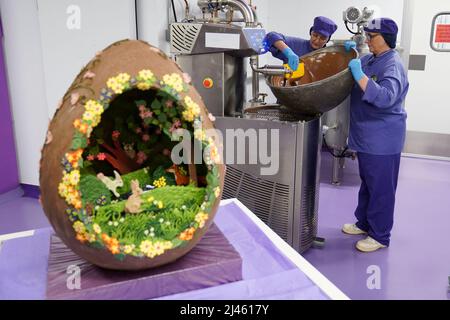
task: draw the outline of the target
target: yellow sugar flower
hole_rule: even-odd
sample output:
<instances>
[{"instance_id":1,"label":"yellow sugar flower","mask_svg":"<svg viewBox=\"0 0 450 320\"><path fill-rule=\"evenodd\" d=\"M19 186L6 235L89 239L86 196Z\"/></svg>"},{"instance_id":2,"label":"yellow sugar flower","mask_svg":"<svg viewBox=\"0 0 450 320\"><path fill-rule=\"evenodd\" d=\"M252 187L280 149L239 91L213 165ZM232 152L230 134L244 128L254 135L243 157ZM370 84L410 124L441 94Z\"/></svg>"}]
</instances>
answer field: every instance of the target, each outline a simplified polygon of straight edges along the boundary
<instances>
[{"instance_id":1,"label":"yellow sugar flower","mask_svg":"<svg viewBox=\"0 0 450 320\"><path fill-rule=\"evenodd\" d=\"M166 185L166 181L165 177L161 177L158 179L153 181L153 185L158 188L165 187Z\"/></svg>"},{"instance_id":2,"label":"yellow sugar flower","mask_svg":"<svg viewBox=\"0 0 450 320\"><path fill-rule=\"evenodd\" d=\"M182 92L184 88L183 84L183 80L181 76L180 75L176 73L171 73L173 74L167 74L163 76L163 79L162 84L165 85L172 87L175 91L180 92Z\"/></svg>"},{"instance_id":3,"label":"yellow sugar flower","mask_svg":"<svg viewBox=\"0 0 450 320\"><path fill-rule=\"evenodd\" d=\"M158 241L153 244L153 246L155 255L161 255L164 251L164 244L162 242Z\"/></svg>"},{"instance_id":4,"label":"yellow sugar flower","mask_svg":"<svg viewBox=\"0 0 450 320\"><path fill-rule=\"evenodd\" d=\"M154 74L149 70L147 69L143 69L145 70L141 70L138 74L138 77L139 79L144 81L153 79L154 78Z\"/></svg>"},{"instance_id":5,"label":"yellow sugar flower","mask_svg":"<svg viewBox=\"0 0 450 320\"><path fill-rule=\"evenodd\" d=\"M114 87L118 84L119 84L118 80L114 77L110 78L107 81L107 86L112 89L112 87Z\"/></svg>"},{"instance_id":6,"label":"yellow sugar flower","mask_svg":"<svg viewBox=\"0 0 450 320\"><path fill-rule=\"evenodd\" d=\"M172 242L168 241L164 241L163 244L164 251L165 250L167 250L172 248L173 246Z\"/></svg>"},{"instance_id":7,"label":"yellow sugar flower","mask_svg":"<svg viewBox=\"0 0 450 320\"><path fill-rule=\"evenodd\" d=\"M58 185L58 189L59 195L65 198L67 194L67 188L66 184L65 184L62 182Z\"/></svg>"},{"instance_id":8,"label":"yellow sugar flower","mask_svg":"<svg viewBox=\"0 0 450 320\"><path fill-rule=\"evenodd\" d=\"M93 229L95 233L100 234L102 230L101 231L101 227L97 224L95 224L97 223L93 224Z\"/></svg>"},{"instance_id":9,"label":"yellow sugar flower","mask_svg":"<svg viewBox=\"0 0 450 320\"><path fill-rule=\"evenodd\" d=\"M78 185L78 184L80 180L80 174L79 170L74 170L70 172L69 177L69 181L71 185Z\"/></svg>"},{"instance_id":10,"label":"yellow sugar flower","mask_svg":"<svg viewBox=\"0 0 450 320\"><path fill-rule=\"evenodd\" d=\"M94 116L93 117L99 116L103 113L104 109L102 105L96 102L94 102L92 103L86 104L85 108L87 113L88 112L90 113Z\"/></svg>"},{"instance_id":11,"label":"yellow sugar flower","mask_svg":"<svg viewBox=\"0 0 450 320\"><path fill-rule=\"evenodd\" d=\"M125 88L126 84L130 79L131 78L129 74L125 73L121 73L115 77L109 78L107 82L107 87L111 89L114 93L119 94L123 93L123 91Z\"/></svg>"},{"instance_id":12,"label":"yellow sugar flower","mask_svg":"<svg viewBox=\"0 0 450 320\"><path fill-rule=\"evenodd\" d=\"M196 140L202 141L206 139L206 134L204 130L200 129L196 129L194 132L194 136Z\"/></svg>"},{"instance_id":13,"label":"yellow sugar flower","mask_svg":"<svg viewBox=\"0 0 450 320\"><path fill-rule=\"evenodd\" d=\"M214 190L215 197L218 198L220 194L220 187L216 187Z\"/></svg>"},{"instance_id":14,"label":"yellow sugar flower","mask_svg":"<svg viewBox=\"0 0 450 320\"><path fill-rule=\"evenodd\" d=\"M85 233L86 229L84 224L80 221L76 221L73 225L73 227L76 233Z\"/></svg>"},{"instance_id":15,"label":"yellow sugar flower","mask_svg":"<svg viewBox=\"0 0 450 320\"><path fill-rule=\"evenodd\" d=\"M62 183L67 186L68 185L70 184L70 174L66 173L68 172L63 172L63 174Z\"/></svg>"},{"instance_id":16,"label":"yellow sugar flower","mask_svg":"<svg viewBox=\"0 0 450 320\"><path fill-rule=\"evenodd\" d=\"M134 249L133 245L125 245L123 248L124 253L126 254L130 254L133 250Z\"/></svg>"},{"instance_id":17,"label":"yellow sugar flower","mask_svg":"<svg viewBox=\"0 0 450 320\"><path fill-rule=\"evenodd\" d=\"M98 115L94 115L94 116L91 121L92 123L92 127L93 127L97 126L100 122L101 121L101 117ZM92 128L89 130L88 128L88 136L89 136L92 130Z\"/></svg>"},{"instance_id":18,"label":"yellow sugar flower","mask_svg":"<svg viewBox=\"0 0 450 320\"><path fill-rule=\"evenodd\" d=\"M142 253L146 255L148 254L148 253L152 248L152 242L148 240L143 240L145 241L142 241L139 248Z\"/></svg>"},{"instance_id":19,"label":"yellow sugar flower","mask_svg":"<svg viewBox=\"0 0 450 320\"><path fill-rule=\"evenodd\" d=\"M120 73L120 74L116 76L117 81L121 83L124 83L129 81L131 77L130 76L129 74L125 73Z\"/></svg>"},{"instance_id":20,"label":"yellow sugar flower","mask_svg":"<svg viewBox=\"0 0 450 320\"><path fill-rule=\"evenodd\" d=\"M148 90L152 87L151 86L149 83L145 82L138 82L136 86L137 86L138 89L143 91Z\"/></svg>"},{"instance_id":21,"label":"yellow sugar flower","mask_svg":"<svg viewBox=\"0 0 450 320\"><path fill-rule=\"evenodd\" d=\"M88 121L92 121L94 119L95 115L93 112L89 111L85 111L83 114L83 120Z\"/></svg>"},{"instance_id":22,"label":"yellow sugar flower","mask_svg":"<svg viewBox=\"0 0 450 320\"><path fill-rule=\"evenodd\" d=\"M91 243L96 241L96 237L95 234L86 234L86 237L87 241Z\"/></svg>"},{"instance_id":23,"label":"yellow sugar flower","mask_svg":"<svg viewBox=\"0 0 450 320\"><path fill-rule=\"evenodd\" d=\"M96 101L91 99L92 100L88 100L85 105L85 110L90 112L94 114L94 115L98 115L102 113L103 113L104 110L102 105Z\"/></svg>"},{"instance_id":24,"label":"yellow sugar flower","mask_svg":"<svg viewBox=\"0 0 450 320\"><path fill-rule=\"evenodd\" d=\"M184 102L186 106L185 109L182 114L184 119L191 122L194 121L194 118L200 115L200 109L199 105L194 102L191 97L187 96L184 98Z\"/></svg>"},{"instance_id":25,"label":"yellow sugar flower","mask_svg":"<svg viewBox=\"0 0 450 320\"><path fill-rule=\"evenodd\" d=\"M205 222L208 218L208 215L205 213L201 211L195 216L195 220L198 224L199 222L199 228L203 228L205 224Z\"/></svg>"}]
</instances>

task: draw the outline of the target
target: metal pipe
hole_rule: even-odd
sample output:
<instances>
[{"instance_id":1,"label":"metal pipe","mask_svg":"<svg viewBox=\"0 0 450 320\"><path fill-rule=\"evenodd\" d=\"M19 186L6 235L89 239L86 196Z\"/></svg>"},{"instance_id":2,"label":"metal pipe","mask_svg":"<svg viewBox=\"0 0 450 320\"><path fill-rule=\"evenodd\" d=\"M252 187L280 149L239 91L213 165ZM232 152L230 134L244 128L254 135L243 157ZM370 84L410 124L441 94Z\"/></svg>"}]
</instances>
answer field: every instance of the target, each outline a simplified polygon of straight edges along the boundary
<instances>
[{"instance_id":1,"label":"metal pipe","mask_svg":"<svg viewBox=\"0 0 450 320\"><path fill-rule=\"evenodd\" d=\"M230 21L231 20L221 20L220 23L224 23L225 25L225 23L236 22L244 22L246 21L242 18L238 18L240 19L234 19ZM196 19L195 22L200 22L202 23L207 22L211 22L211 19L206 19L206 17L204 18Z\"/></svg>"},{"instance_id":2,"label":"metal pipe","mask_svg":"<svg viewBox=\"0 0 450 320\"><path fill-rule=\"evenodd\" d=\"M252 9L247 3L245 0L228 0L229 5L234 7L241 11L246 23L246 26L254 26L254 25L256 21L254 13Z\"/></svg>"},{"instance_id":3,"label":"metal pipe","mask_svg":"<svg viewBox=\"0 0 450 320\"><path fill-rule=\"evenodd\" d=\"M255 14L252 8L247 4L245 0L198 0L197 5L203 10L205 9L209 11L217 11L223 6L229 6L235 8L241 12L244 18L246 26L254 26L256 22Z\"/></svg>"},{"instance_id":4,"label":"metal pipe","mask_svg":"<svg viewBox=\"0 0 450 320\"><path fill-rule=\"evenodd\" d=\"M257 73L261 73L265 75L282 75L292 73L292 71L287 69L283 66L273 65L266 65L262 67L258 67L257 62L258 64L258 59L251 59L255 56L250 57L250 64L252 71Z\"/></svg>"},{"instance_id":5,"label":"metal pipe","mask_svg":"<svg viewBox=\"0 0 450 320\"><path fill-rule=\"evenodd\" d=\"M259 73L252 69L252 101L256 102L258 100L259 96ZM259 63L258 62L259 60L258 55L254 55L250 57L251 64L258 66Z\"/></svg>"}]
</instances>

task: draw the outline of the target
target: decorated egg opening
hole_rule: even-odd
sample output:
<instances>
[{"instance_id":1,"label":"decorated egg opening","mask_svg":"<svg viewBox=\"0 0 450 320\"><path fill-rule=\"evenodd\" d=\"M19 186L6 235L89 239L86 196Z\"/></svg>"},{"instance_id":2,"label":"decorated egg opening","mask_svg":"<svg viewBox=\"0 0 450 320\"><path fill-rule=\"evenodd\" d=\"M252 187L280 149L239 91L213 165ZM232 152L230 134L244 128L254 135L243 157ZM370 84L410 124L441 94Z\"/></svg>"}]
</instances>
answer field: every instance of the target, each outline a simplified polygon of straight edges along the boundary
<instances>
[{"instance_id":1,"label":"decorated egg opening","mask_svg":"<svg viewBox=\"0 0 450 320\"><path fill-rule=\"evenodd\" d=\"M64 101L50 124L41 159L41 187L43 207L56 232L73 251L90 262L106 268L129 270L136 270L159 266L177 259L189 251L199 240L211 223L220 199L223 182L223 170L215 137L205 134L212 126L206 109L187 76L176 65L157 49L139 41L122 41L106 49L83 69L65 96ZM181 143L180 129L188 132L194 142L206 149L204 160L201 164L173 163L172 149ZM121 59L134 61L134 68L118 63L108 70L101 66L103 57L106 65L110 60ZM147 60L134 60L136 53L143 53ZM54 160L61 154L59 164Z\"/></svg>"}]
</instances>

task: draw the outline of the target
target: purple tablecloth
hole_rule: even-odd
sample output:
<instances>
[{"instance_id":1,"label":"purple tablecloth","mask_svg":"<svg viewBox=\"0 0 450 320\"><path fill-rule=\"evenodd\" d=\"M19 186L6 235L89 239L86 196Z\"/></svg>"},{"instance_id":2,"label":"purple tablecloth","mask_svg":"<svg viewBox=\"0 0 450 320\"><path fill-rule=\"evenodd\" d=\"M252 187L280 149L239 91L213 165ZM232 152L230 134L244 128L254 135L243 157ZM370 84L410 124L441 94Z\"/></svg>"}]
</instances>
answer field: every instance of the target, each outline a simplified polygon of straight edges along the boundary
<instances>
[{"instance_id":1,"label":"purple tablecloth","mask_svg":"<svg viewBox=\"0 0 450 320\"><path fill-rule=\"evenodd\" d=\"M243 260L243 280L218 286L162 297L158 299L184 299L189 300L212 299L328 299L328 297L300 270L278 250L268 237L257 227L235 203L220 206L214 222L224 234L228 240L240 254ZM36 230L35 236L5 241L0 252L0 299L45 299L47 275L48 252L52 230L48 229Z\"/></svg>"}]
</instances>

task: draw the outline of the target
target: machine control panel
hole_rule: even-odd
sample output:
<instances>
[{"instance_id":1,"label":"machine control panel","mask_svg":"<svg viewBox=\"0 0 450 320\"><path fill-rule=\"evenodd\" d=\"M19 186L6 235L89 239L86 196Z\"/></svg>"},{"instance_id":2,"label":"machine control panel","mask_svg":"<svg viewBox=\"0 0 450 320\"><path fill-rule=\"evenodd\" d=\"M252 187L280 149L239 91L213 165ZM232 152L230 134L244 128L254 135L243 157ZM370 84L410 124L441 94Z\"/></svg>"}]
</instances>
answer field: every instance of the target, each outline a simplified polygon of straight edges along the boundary
<instances>
[{"instance_id":1,"label":"machine control panel","mask_svg":"<svg viewBox=\"0 0 450 320\"><path fill-rule=\"evenodd\" d=\"M265 49L263 43L264 38L266 34L265 30L260 28L243 28L242 30L245 37L247 41L249 46L257 53L264 53Z\"/></svg>"}]
</instances>

